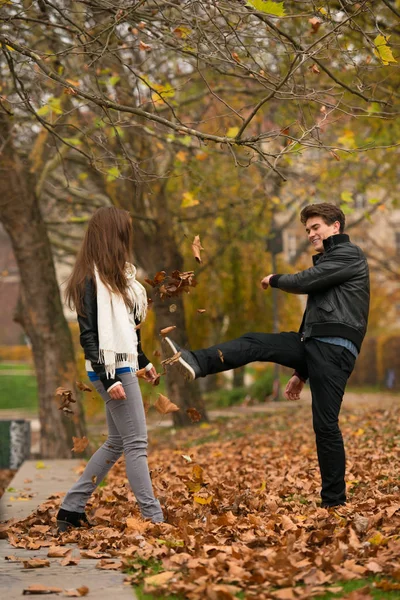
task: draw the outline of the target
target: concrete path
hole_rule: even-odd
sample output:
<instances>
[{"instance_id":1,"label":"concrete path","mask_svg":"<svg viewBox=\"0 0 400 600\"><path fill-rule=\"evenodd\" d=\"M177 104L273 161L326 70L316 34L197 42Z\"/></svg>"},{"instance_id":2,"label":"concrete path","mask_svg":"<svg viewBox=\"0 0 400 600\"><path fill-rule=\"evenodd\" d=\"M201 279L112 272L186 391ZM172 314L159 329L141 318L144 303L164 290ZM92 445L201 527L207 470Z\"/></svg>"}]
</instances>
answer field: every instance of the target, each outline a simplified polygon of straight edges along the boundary
<instances>
[{"instance_id":1,"label":"concrete path","mask_svg":"<svg viewBox=\"0 0 400 600\"><path fill-rule=\"evenodd\" d=\"M100 570L96 568L98 560L82 558L77 565L61 566L58 558L49 558L50 566L37 569L23 569L23 563L6 560L7 555L28 560L35 558L47 558L48 547L33 551L13 547L5 540L0 540L0 598L10 600L21 599L23 590L33 585L40 585L60 588L65 591L85 586L90 589L86 597L98 600L134 600L136 597L131 586L124 584L124 575L117 571ZM16 491L5 492L0 501L0 517L2 521L14 518L21 519L26 517L51 495L57 492L65 492L77 479L76 469L81 464L81 460L45 460L41 461L25 461L8 487ZM73 556L80 557L77 546L70 545L73 550ZM53 597L64 597L64 593L49 595ZM20 500L26 495L32 496L25 500Z\"/></svg>"}]
</instances>

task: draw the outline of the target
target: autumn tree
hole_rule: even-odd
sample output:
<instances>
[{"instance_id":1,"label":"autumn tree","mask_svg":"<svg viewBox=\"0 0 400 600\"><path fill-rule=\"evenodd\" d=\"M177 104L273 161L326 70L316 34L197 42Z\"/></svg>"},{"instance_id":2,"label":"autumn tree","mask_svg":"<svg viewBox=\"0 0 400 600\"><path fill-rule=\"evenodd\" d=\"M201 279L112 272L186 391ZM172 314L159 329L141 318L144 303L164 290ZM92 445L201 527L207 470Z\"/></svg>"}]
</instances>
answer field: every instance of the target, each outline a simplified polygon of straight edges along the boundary
<instances>
[{"instance_id":1,"label":"autumn tree","mask_svg":"<svg viewBox=\"0 0 400 600\"><path fill-rule=\"evenodd\" d=\"M83 178L77 186L71 186L71 171L66 168L67 163L81 169L96 186L103 199L132 208L136 224L137 253L149 270L160 263L157 255L162 251L165 265L181 266L182 241L179 237L181 213L168 196L168 181L176 176L174 156L188 148L197 155L205 150L223 154L231 168L263 170L263 192L273 197L274 178L289 182L300 175L296 162L300 154L315 165L322 158L335 162L346 152L352 157L377 148L375 138L334 136L335 129L361 121L385 123L396 118L396 79L391 74L396 65L397 9L393 2L266 2L262 0L183 3L172 3L162 0L140 1L128 7L124 3L43 1L26 6L23 2L2 5L0 17L3 24L1 36L2 110L5 120L12 115L17 124L12 131L19 140L36 138L36 151L56 155L66 176L59 192L75 187L73 195L86 194ZM386 150L397 143L397 136L387 127ZM160 323L166 322L165 306L157 307ZM185 343L184 316L180 317L181 342ZM52 238L61 246L54 229ZM42 129L48 133L39 140Z\"/></svg>"}]
</instances>

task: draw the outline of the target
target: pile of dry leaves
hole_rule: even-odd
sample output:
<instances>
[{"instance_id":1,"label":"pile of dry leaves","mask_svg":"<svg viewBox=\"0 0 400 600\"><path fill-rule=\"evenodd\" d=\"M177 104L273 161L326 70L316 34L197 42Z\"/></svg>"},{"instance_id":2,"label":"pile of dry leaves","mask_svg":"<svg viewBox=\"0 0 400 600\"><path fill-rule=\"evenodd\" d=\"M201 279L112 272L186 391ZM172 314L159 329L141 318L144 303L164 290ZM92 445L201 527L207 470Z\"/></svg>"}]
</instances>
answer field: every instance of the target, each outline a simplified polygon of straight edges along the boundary
<instances>
[{"instance_id":1,"label":"pile of dry leaves","mask_svg":"<svg viewBox=\"0 0 400 600\"><path fill-rule=\"evenodd\" d=\"M246 598L291 600L311 598L327 591L340 592L340 581L380 575L377 585L385 589L400 589L400 411L395 408L384 410L358 408L343 413L341 421L347 450L347 473L349 504L333 512L319 507L319 477L309 407L294 406L289 409L278 409L276 413L229 420L184 431L163 432L163 440L154 438L149 458L155 490L166 510L168 524L154 525L141 519L132 493L128 486L122 459L110 472L105 486L97 489L88 508L89 517L97 524L94 528L75 530L57 537L55 526L55 513L60 500L59 495L52 497L29 518L8 527L8 535L12 546L36 549L43 546L58 547L74 541L81 550L82 557L97 559L100 569L130 568L129 580L134 584L144 582L145 591L155 593L177 593L188 599L231 600L244 590ZM155 574L150 566L161 563L161 572ZM361 598L371 598L365 589Z\"/></svg>"}]
</instances>

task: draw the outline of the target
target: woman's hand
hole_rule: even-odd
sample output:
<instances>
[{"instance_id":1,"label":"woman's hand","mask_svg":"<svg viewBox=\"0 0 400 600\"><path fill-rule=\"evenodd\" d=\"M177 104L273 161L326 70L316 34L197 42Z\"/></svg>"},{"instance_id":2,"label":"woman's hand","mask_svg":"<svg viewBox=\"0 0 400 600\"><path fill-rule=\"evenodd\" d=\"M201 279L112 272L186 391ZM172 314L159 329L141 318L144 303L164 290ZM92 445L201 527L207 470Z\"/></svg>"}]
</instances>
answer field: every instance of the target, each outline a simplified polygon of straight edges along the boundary
<instances>
[{"instance_id":1,"label":"woman's hand","mask_svg":"<svg viewBox=\"0 0 400 600\"><path fill-rule=\"evenodd\" d=\"M153 366L147 371L145 371L144 376L145 381L149 382L153 385L158 385L159 380L159 376L154 366Z\"/></svg>"},{"instance_id":2,"label":"woman's hand","mask_svg":"<svg viewBox=\"0 0 400 600\"><path fill-rule=\"evenodd\" d=\"M114 386L108 393L112 400L122 400L126 399L126 396L122 383L118 383L120 384Z\"/></svg>"}]
</instances>

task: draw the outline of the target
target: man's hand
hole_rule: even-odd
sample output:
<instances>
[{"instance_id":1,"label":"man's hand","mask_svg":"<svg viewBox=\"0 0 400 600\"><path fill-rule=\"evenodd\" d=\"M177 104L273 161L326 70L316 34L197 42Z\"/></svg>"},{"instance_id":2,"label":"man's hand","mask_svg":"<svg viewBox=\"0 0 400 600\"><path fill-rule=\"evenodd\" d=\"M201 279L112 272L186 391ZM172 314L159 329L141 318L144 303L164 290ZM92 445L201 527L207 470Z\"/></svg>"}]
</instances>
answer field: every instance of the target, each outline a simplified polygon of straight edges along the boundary
<instances>
[{"instance_id":1,"label":"man's hand","mask_svg":"<svg viewBox=\"0 0 400 600\"><path fill-rule=\"evenodd\" d=\"M269 287L270 283L270 278L275 274L269 274L268 276L264 277L261 281L261 287L265 290Z\"/></svg>"},{"instance_id":2,"label":"man's hand","mask_svg":"<svg viewBox=\"0 0 400 600\"><path fill-rule=\"evenodd\" d=\"M122 400L126 399L126 395L122 384L119 384L114 387L108 392L111 399L116 400Z\"/></svg>"},{"instance_id":3,"label":"man's hand","mask_svg":"<svg viewBox=\"0 0 400 600\"><path fill-rule=\"evenodd\" d=\"M297 376L293 375L288 382L285 389L284 393L285 397L289 400L300 400L300 394L304 386L304 382Z\"/></svg>"}]
</instances>

